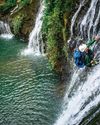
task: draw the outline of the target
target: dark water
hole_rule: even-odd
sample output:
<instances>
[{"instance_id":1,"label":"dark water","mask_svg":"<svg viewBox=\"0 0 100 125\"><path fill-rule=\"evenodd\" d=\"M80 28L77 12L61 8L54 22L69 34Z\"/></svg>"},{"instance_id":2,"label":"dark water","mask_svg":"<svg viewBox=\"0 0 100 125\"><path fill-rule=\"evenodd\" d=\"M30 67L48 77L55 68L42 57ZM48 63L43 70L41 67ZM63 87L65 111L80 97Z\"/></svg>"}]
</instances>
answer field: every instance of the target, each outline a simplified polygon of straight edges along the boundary
<instances>
[{"instance_id":1,"label":"dark water","mask_svg":"<svg viewBox=\"0 0 100 125\"><path fill-rule=\"evenodd\" d=\"M57 91L57 86L59 83L59 78L54 72L50 70L50 66L45 58L45 57L40 56L36 57L30 56L21 56L20 54L22 50L26 47L25 43L16 39L10 40L6 40L0 39L0 125L52 125L57 115L56 115L59 110L59 106L60 102L59 94Z\"/></svg>"}]
</instances>

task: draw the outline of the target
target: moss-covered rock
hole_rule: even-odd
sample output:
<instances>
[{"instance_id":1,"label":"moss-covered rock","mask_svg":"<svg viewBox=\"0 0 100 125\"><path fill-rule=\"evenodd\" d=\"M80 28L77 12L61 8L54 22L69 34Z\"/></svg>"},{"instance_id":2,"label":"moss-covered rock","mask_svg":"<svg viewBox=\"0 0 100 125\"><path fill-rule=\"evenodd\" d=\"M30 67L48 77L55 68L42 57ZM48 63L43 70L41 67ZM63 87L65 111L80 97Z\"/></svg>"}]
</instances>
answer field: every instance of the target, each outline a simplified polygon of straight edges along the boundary
<instances>
[{"instance_id":1,"label":"moss-covered rock","mask_svg":"<svg viewBox=\"0 0 100 125\"><path fill-rule=\"evenodd\" d=\"M1 6L3 6L3 9L5 5L4 1L2 1L2 5L0 6L2 11L1 10L0 16L1 20L7 20L9 23L11 27L12 32L17 36L18 36L26 40L28 40L29 34L31 32L34 25L35 20L38 9L39 8L40 0L22 0L24 1L17 0L16 3L17 4L14 4L11 8L6 11L4 8L3 10ZM6 6L5 8L7 9Z\"/></svg>"},{"instance_id":2,"label":"moss-covered rock","mask_svg":"<svg viewBox=\"0 0 100 125\"><path fill-rule=\"evenodd\" d=\"M69 37L70 33L70 30L71 18L73 14L73 10L75 10L75 6L77 1L80 1L78 0L50 0L52 1L45 0L45 6L46 6L44 18L43 23L43 29L42 27L43 37L45 38L47 46L47 51L49 60L52 65L53 69L57 70L56 71L61 73L68 69L68 66L67 69L65 68L66 66L64 65L68 64L67 57L68 53L67 48L67 41Z\"/></svg>"}]
</instances>

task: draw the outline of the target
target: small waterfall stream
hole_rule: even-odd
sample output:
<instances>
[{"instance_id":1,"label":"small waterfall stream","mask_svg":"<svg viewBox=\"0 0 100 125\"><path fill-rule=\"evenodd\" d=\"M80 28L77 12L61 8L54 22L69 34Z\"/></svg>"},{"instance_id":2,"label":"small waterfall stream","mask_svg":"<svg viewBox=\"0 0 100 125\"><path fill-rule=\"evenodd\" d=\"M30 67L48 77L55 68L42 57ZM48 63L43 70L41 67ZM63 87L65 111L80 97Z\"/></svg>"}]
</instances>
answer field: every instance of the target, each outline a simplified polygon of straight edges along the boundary
<instances>
[{"instance_id":1,"label":"small waterfall stream","mask_svg":"<svg viewBox=\"0 0 100 125\"><path fill-rule=\"evenodd\" d=\"M89 123L98 115L96 114L100 114L100 65L98 65L94 67L89 69L88 68L80 69L73 69L73 73L70 83L69 81L69 86L70 87L66 88L66 92L63 101L62 106L62 110L59 115L58 118L54 124L55 125L99 125L100 123L97 122L93 124ZM98 0L91 0L90 4L86 11L83 14L84 8L87 4L85 4L89 1L85 0L82 0L80 3L78 10L77 10L72 19L71 30L71 38L81 37L82 38L87 40L92 38L92 36L100 32L100 26L99 28L100 20L100 1ZM98 48L97 51L98 55L100 55L100 44L98 44L97 47ZM77 34L75 33L76 31L77 33ZM83 10L82 8L83 6ZM80 14L81 12L81 16Z\"/></svg>"},{"instance_id":2,"label":"small waterfall stream","mask_svg":"<svg viewBox=\"0 0 100 125\"><path fill-rule=\"evenodd\" d=\"M44 5L42 1L40 3L40 7L37 14L34 28L33 29L29 36L29 42L28 47L24 52L25 56L26 55L30 54L39 55L44 53L44 45L42 39L41 31L42 23L42 19L43 15Z\"/></svg>"},{"instance_id":3,"label":"small waterfall stream","mask_svg":"<svg viewBox=\"0 0 100 125\"><path fill-rule=\"evenodd\" d=\"M8 39L12 38L14 36L11 31L10 28L9 24L2 21L0 21L0 37L2 37Z\"/></svg>"}]
</instances>

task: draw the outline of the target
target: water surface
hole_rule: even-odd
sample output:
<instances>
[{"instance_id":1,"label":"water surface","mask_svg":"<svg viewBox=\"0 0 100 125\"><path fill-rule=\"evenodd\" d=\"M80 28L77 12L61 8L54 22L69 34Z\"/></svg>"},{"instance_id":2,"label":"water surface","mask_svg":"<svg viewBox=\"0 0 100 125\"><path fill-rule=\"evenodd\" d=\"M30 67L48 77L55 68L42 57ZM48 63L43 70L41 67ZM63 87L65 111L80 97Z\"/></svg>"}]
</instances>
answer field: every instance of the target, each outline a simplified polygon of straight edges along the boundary
<instances>
[{"instance_id":1,"label":"water surface","mask_svg":"<svg viewBox=\"0 0 100 125\"><path fill-rule=\"evenodd\" d=\"M9 40L0 39L0 125L52 125L57 115L56 115L59 110L59 104L60 102L59 93L57 93L57 86L59 83L59 77L51 70L47 60L45 57L41 56L36 56L32 55L30 56L26 56L20 55L21 51L22 51L26 48L26 44L23 42L14 38L15 39Z\"/></svg>"}]
</instances>

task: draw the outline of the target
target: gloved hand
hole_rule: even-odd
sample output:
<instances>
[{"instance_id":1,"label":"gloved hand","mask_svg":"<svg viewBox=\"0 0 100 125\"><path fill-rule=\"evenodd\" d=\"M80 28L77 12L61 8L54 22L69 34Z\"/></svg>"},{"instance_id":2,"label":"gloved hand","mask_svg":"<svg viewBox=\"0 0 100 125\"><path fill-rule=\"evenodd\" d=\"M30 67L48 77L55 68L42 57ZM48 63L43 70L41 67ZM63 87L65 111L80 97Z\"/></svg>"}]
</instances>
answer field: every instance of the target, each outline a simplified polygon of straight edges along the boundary
<instances>
[{"instance_id":1,"label":"gloved hand","mask_svg":"<svg viewBox=\"0 0 100 125\"><path fill-rule=\"evenodd\" d=\"M100 39L100 36L98 35L97 34L94 38L96 41L97 43Z\"/></svg>"}]
</instances>

